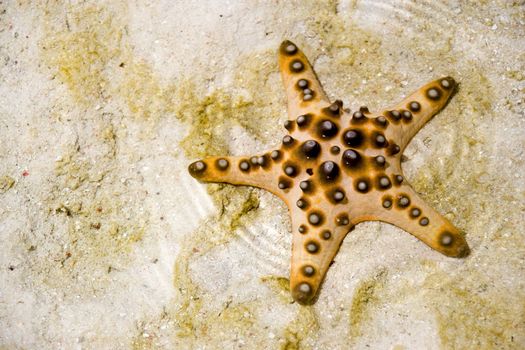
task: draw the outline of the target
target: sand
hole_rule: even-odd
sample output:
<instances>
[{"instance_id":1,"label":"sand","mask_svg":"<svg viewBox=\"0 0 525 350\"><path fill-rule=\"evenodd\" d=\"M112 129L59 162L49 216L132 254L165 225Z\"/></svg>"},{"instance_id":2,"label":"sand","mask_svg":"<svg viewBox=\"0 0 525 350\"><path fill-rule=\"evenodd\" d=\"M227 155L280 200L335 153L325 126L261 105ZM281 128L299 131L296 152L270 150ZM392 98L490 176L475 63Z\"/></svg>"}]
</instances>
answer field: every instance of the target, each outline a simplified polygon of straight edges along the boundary
<instances>
[{"instance_id":1,"label":"sand","mask_svg":"<svg viewBox=\"0 0 525 350\"><path fill-rule=\"evenodd\" d=\"M524 138L525 6L521 1L292 1L119 1L52 2L10 1L0 3L0 349L520 349L525 347L525 193ZM360 223L346 238L322 286L317 303L307 307L293 302L289 292L290 224L284 204L270 193L247 187L199 184L186 172L188 163L203 156L253 154L276 146L285 132L285 99L278 72L276 50L283 39L294 40L310 58L330 98L341 98L352 111L365 104L373 111L397 101L427 81L451 74L461 86L449 105L420 131L405 151L404 172L417 191L465 233L473 253L466 259L446 258L394 226L376 222Z\"/></svg>"}]
</instances>

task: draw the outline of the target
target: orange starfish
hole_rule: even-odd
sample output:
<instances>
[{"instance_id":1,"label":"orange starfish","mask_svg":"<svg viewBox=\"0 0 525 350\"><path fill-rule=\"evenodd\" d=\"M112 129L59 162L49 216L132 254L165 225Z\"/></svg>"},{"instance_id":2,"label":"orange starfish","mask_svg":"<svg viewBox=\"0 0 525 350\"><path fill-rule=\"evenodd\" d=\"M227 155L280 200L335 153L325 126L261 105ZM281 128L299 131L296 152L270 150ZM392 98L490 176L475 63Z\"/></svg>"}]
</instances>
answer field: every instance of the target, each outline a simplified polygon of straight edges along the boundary
<instances>
[{"instance_id":1,"label":"orange starfish","mask_svg":"<svg viewBox=\"0 0 525 350\"><path fill-rule=\"evenodd\" d=\"M284 124L289 133L283 138L281 148L258 155L242 157L213 157L192 163L189 167L191 175L201 181L256 186L272 192L286 203L290 211L293 236L290 281L290 289L295 300L303 304L312 302L325 275L346 234L360 221L377 220L392 224L410 233L432 248L450 257L465 257L470 250L461 232L445 218L425 203L404 178L401 167L401 154L413 136L436 114L444 107L455 89L456 83L450 76L427 83L398 104L381 112L371 113L365 106L353 113L343 109L341 101L330 102L305 55L291 41L283 41L279 51L279 65L288 100L288 113L291 119Z\"/></svg>"}]
</instances>

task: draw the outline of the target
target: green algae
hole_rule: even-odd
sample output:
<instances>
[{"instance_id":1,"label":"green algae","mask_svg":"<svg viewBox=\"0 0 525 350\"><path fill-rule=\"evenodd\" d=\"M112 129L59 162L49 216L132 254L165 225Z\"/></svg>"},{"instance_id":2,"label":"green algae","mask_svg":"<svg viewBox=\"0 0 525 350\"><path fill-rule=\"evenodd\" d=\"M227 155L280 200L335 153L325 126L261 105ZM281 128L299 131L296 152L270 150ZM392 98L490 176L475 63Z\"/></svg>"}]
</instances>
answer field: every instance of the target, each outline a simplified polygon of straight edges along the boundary
<instances>
[{"instance_id":1,"label":"green algae","mask_svg":"<svg viewBox=\"0 0 525 350\"><path fill-rule=\"evenodd\" d=\"M457 96L460 104L468 110L463 112L469 112L469 114L478 116L478 121L490 116L493 112L494 99L496 95L490 81L486 75L482 70L482 68L477 66L475 62L470 61L468 65L472 68L466 72L465 81L460 82L460 92Z\"/></svg>"},{"instance_id":2,"label":"green algae","mask_svg":"<svg viewBox=\"0 0 525 350\"><path fill-rule=\"evenodd\" d=\"M406 350L406 348L402 345L397 344L391 349L394 350Z\"/></svg>"},{"instance_id":3,"label":"green algae","mask_svg":"<svg viewBox=\"0 0 525 350\"><path fill-rule=\"evenodd\" d=\"M246 345L250 344L251 346L255 345L255 341L245 336L255 331L257 327L256 310L259 302L254 301L252 302L246 302L236 305L232 303L227 304L217 313L207 313L204 322L207 326L200 330L204 336L208 337L218 344L224 343L227 344L232 341L232 336L239 335L244 335L241 344L246 343ZM197 335L200 335L198 331Z\"/></svg>"},{"instance_id":4,"label":"green algae","mask_svg":"<svg viewBox=\"0 0 525 350\"><path fill-rule=\"evenodd\" d=\"M421 264L424 268L426 277L421 284L415 284L411 281L400 281L396 284L386 284L386 272L382 270L372 278L359 283L354 294L349 317L350 323L350 336L353 343L359 338L368 336L367 328L373 321L374 313L385 305L394 305L416 297L425 303L425 309L435 316L441 349L493 349L516 349L524 342L525 296L521 290L509 293L500 287L495 287L490 276L467 264L458 271L451 272L443 270L443 265L429 260L421 260Z\"/></svg>"},{"instance_id":5,"label":"green algae","mask_svg":"<svg viewBox=\"0 0 525 350\"><path fill-rule=\"evenodd\" d=\"M198 98L199 94L191 87L191 83L187 83L190 87L183 83L184 88L181 89L182 94L178 100L181 102L177 115L190 123L191 127L190 131L181 143L181 147L185 150L186 155L193 158L202 158L210 155L229 154L229 149L227 135L232 126L239 123L246 125L250 121L255 124L254 121L246 111L251 103L245 101L241 98L236 100L229 94L221 90L217 90L203 98Z\"/></svg>"},{"instance_id":6,"label":"green algae","mask_svg":"<svg viewBox=\"0 0 525 350\"><path fill-rule=\"evenodd\" d=\"M424 295L430 302L438 321L438 330L443 348L482 349L517 349L523 340L523 333L525 321L525 297L522 292L518 292L514 295L510 295L487 288L492 285L492 281L479 272L472 270L467 275L459 276L452 276L446 273L437 271L429 276L424 283Z\"/></svg>"},{"instance_id":7,"label":"green algae","mask_svg":"<svg viewBox=\"0 0 525 350\"><path fill-rule=\"evenodd\" d=\"M319 44L314 46L318 51L306 54L312 62L319 62L314 66L317 72L326 92L335 99L346 99L358 91L361 98L365 98L369 95L374 95L378 92L375 87L400 78L392 70L382 69L386 66L385 53L381 48L382 42L381 37L357 25L354 21L338 16L336 10L337 2L331 1L324 5L314 9L316 16L307 16L306 25L318 38ZM298 38L298 44L307 48L315 42ZM363 84L363 80L373 76L375 84ZM377 77L377 73L385 71L391 73ZM328 59L320 60L323 56Z\"/></svg>"},{"instance_id":8,"label":"green algae","mask_svg":"<svg viewBox=\"0 0 525 350\"><path fill-rule=\"evenodd\" d=\"M387 271L383 269L376 273L376 275L369 279L360 282L355 291L352 300L349 319L350 335L351 339L354 339L363 335L365 325L369 323L372 319L373 312L385 302L380 296L380 294L384 287L387 275Z\"/></svg>"},{"instance_id":9,"label":"green algae","mask_svg":"<svg viewBox=\"0 0 525 350\"><path fill-rule=\"evenodd\" d=\"M210 93L206 93L191 80L182 81L175 98L177 102L176 114L179 119L190 125L190 131L180 144L187 156L193 158L232 153L229 146L231 139L230 132L233 126L239 126L256 139L265 143L273 141L275 133L284 133L278 126L283 118L276 116L283 115L283 107L281 103L281 94L275 92L275 83L271 73L275 73L277 69L275 62L274 50L245 56L240 59L241 64L235 74L235 81L239 90L231 92L231 89L215 89Z\"/></svg>"},{"instance_id":10,"label":"green algae","mask_svg":"<svg viewBox=\"0 0 525 350\"><path fill-rule=\"evenodd\" d=\"M119 63L118 58L122 53L123 37L123 29L118 16L114 16L112 12L103 7L90 5L82 6L66 5L67 19L67 31L61 22L59 28L53 18L53 11L63 12L62 8L48 8L47 19L44 23L47 33L40 44L42 49L42 58L54 70L56 75L70 90L77 103L84 104L92 103L107 94L109 86L111 82L107 71L113 66L117 67Z\"/></svg>"},{"instance_id":11,"label":"green algae","mask_svg":"<svg viewBox=\"0 0 525 350\"><path fill-rule=\"evenodd\" d=\"M53 221L58 222L57 232L65 231L61 234L62 247L53 252L54 259L48 259L45 263L36 261L34 267L46 270L42 282L52 288L60 288L65 280L75 280L77 275L85 273L98 276L96 283L89 282L89 288L103 288L111 279L110 273L116 265L120 268L133 261L131 254L134 246L143 240L149 219L137 209L129 207L129 196L126 192L126 185L117 179L118 167L115 163L116 142L112 127L107 125L98 135L100 144L104 145L105 151L93 160L89 160L78 143L70 145L60 159L56 161L55 172L57 179L45 202ZM72 286L72 290L86 291L86 284L77 282Z\"/></svg>"},{"instance_id":12,"label":"green algae","mask_svg":"<svg viewBox=\"0 0 525 350\"><path fill-rule=\"evenodd\" d=\"M123 77L115 89L119 96L124 100L129 112L136 118L157 124L160 119L175 116L178 106L177 95L184 87L172 82L164 82L160 78L146 62L135 59L131 56L131 53L127 53L124 59L126 63L122 63Z\"/></svg>"},{"instance_id":13,"label":"green algae","mask_svg":"<svg viewBox=\"0 0 525 350\"><path fill-rule=\"evenodd\" d=\"M147 214L141 213L139 208L131 208L125 183L120 182L117 137L120 132L112 123L112 115L92 111L89 115L88 125L95 133L89 142L78 140L74 144L66 145L63 154L55 163L55 180L45 202L49 209L50 220L56 223L55 233L60 244L53 252L53 258L42 262L43 256L37 253L34 268L46 271L41 282L51 288L61 288L65 281L77 281L71 284L71 294L105 289L111 280L111 272L134 261L131 255L134 247L142 241L146 233L148 223ZM114 74L120 67L123 57L130 55L125 40L125 29L120 17L107 7L84 4L69 4L64 7L47 7L42 21L45 34L40 42L41 57L56 78L66 86L73 101L80 109L89 108L107 102L115 90ZM97 276L96 283L79 282L78 276ZM66 23L55 21L55 16L65 10ZM93 147L98 147L95 156L87 156Z\"/></svg>"},{"instance_id":14,"label":"green algae","mask_svg":"<svg viewBox=\"0 0 525 350\"><path fill-rule=\"evenodd\" d=\"M67 18L67 28L58 27L51 18L44 22L47 34L41 43L42 57L54 74L68 89L75 103L84 106L96 107L97 104L109 103L111 98L126 107L126 112L138 119L156 123L162 117L173 117L176 108L174 96L177 90L177 84L163 82L147 63L134 57L132 50L127 41L126 23L122 21L123 16L117 16L114 12L127 13L127 5L121 5L117 10L103 6L70 4L66 6Z\"/></svg>"},{"instance_id":15,"label":"green algae","mask_svg":"<svg viewBox=\"0 0 525 350\"><path fill-rule=\"evenodd\" d=\"M6 192L14 186L15 182L15 180L11 177L7 175L3 175L5 176L0 177L0 193L4 193Z\"/></svg>"},{"instance_id":16,"label":"green algae","mask_svg":"<svg viewBox=\"0 0 525 350\"><path fill-rule=\"evenodd\" d=\"M307 344L307 340L311 339L316 337L320 327L318 318L312 306L299 306L298 312L294 320L289 323L284 330L284 341L280 346L280 350L290 350L308 349L313 348Z\"/></svg>"},{"instance_id":17,"label":"green algae","mask_svg":"<svg viewBox=\"0 0 525 350\"><path fill-rule=\"evenodd\" d=\"M236 188L224 185L212 185L210 192L217 205L221 207L218 214L202 223L190 236L181 243L182 249L176 261L174 268L174 285L180 293L180 299L178 308L175 318L179 330L177 336L186 338L190 341L198 341L195 337L203 329L207 328L206 319L202 319L203 300L210 297L193 282L190 272L190 262L196 258L205 254L216 246L223 245L235 238L235 230L240 226L245 225L250 217L248 214L258 207L259 200L255 189L249 188Z\"/></svg>"},{"instance_id":18,"label":"green algae","mask_svg":"<svg viewBox=\"0 0 525 350\"><path fill-rule=\"evenodd\" d=\"M156 337L152 336L147 333L143 333L135 336L132 341L131 344L130 348L133 350L149 350L160 349L164 349L166 348L162 346L157 344L158 340Z\"/></svg>"},{"instance_id":19,"label":"green algae","mask_svg":"<svg viewBox=\"0 0 525 350\"><path fill-rule=\"evenodd\" d=\"M260 278L260 281L269 287L279 298L283 303L292 303L293 299L291 296L289 286L289 279L285 277L277 276L264 276Z\"/></svg>"},{"instance_id":20,"label":"green algae","mask_svg":"<svg viewBox=\"0 0 525 350\"><path fill-rule=\"evenodd\" d=\"M45 34L39 44L41 58L54 77L68 89L71 99L57 101L57 110L70 111L73 103L73 112L68 112L68 120L76 116L82 120L83 128L91 131L88 140L82 136L73 144L65 145L62 155L55 163L55 178L44 203L48 208L49 220L54 223L52 230L53 243L52 260L36 251L33 268L44 273L39 275L42 283L51 288L61 288L65 281L73 281L83 275L95 277L96 283L80 282L72 283L71 294L105 289L112 279L111 272L133 262L133 249L142 243L148 232L149 214L133 204L144 200L145 193L139 190L130 194L128 186L139 185L136 178L122 179L122 157L128 150L119 150L118 135L126 135L119 122L121 113L101 111L102 105L116 103L128 108L129 114L139 120L149 121L171 109L165 94L172 94L172 85L162 86L147 65L133 58L126 36L125 16L117 16L114 12L127 13L127 7L115 4L111 7L86 4L68 4L64 6L49 4L44 10L42 25ZM65 22L55 20L61 13L66 18ZM74 111L89 111L80 114Z\"/></svg>"}]
</instances>

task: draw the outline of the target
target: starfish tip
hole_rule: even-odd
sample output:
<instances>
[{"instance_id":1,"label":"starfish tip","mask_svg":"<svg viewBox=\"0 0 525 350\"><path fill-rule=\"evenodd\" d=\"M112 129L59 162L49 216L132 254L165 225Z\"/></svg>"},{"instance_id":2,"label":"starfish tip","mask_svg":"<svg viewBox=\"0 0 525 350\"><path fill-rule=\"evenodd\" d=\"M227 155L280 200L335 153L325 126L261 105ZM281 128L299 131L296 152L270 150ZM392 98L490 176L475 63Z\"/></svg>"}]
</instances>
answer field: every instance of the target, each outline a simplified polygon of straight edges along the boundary
<instances>
[{"instance_id":1,"label":"starfish tip","mask_svg":"<svg viewBox=\"0 0 525 350\"><path fill-rule=\"evenodd\" d=\"M298 48L294 43L289 40L285 40L281 43L280 48L280 52L285 55L287 56L294 55L298 52L299 49Z\"/></svg>"},{"instance_id":2,"label":"starfish tip","mask_svg":"<svg viewBox=\"0 0 525 350\"><path fill-rule=\"evenodd\" d=\"M470 253L470 249L464 237L464 235L458 232L454 232L454 230L449 231L445 230L441 234L438 239L439 240L437 250L441 252L447 256L457 258L462 258L467 257Z\"/></svg>"},{"instance_id":3,"label":"starfish tip","mask_svg":"<svg viewBox=\"0 0 525 350\"><path fill-rule=\"evenodd\" d=\"M435 85L426 90L426 97L432 100L436 101L440 100L441 96L443 95L447 97L447 99L452 96L454 92L458 85L454 78L450 76L446 76L437 80Z\"/></svg>"},{"instance_id":4,"label":"starfish tip","mask_svg":"<svg viewBox=\"0 0 525 350\"><path fill-rule=\"evenodd\" d=\"M293 42L287 39L286 39L282 41L280 46L281 48L285 48L288 45L296 45Z\"/></svg>"},{"instance_id":5,"label":"starfish tip","mask_svg":"<svg viewBox=\"0 0 525 350\"><path fill-rule=\"evenodd\" d=\"M313 304L312 303L316 295L316 293L313 289L311 285L305 282L301 282L296 285L292 289L292 298L300 304L305 305Z\"/></svg>"},{"instance_id":6,"label":"starfish tip","mask_svg":"<svg viewBox=\"0 0 525 350\"><path fill-rule=\"evenodd\" d=\"M202 177L207 168L207 166L205 162L201 160L192 163L188 166L188 170L191 176L198 179Z\"/></svg>"}]
</instances>

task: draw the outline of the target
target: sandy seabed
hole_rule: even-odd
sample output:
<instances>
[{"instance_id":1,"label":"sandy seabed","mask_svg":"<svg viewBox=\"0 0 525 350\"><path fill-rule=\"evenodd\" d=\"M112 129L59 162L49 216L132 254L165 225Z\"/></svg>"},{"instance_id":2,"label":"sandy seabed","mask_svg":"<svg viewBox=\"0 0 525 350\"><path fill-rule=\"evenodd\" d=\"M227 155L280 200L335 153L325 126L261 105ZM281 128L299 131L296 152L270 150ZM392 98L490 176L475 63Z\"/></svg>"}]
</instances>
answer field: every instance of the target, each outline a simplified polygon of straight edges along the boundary
<instances>
[{"instance_id":1,"label":"sandy seabed","mask_svg":"<svg viewBox=\"0 0 525 350\"><path fill-rule=\"evenodd\" d=\"M0 2L0 349L17 349L521 349L525 348L525 166L524 76L525 72L525 3L521 1L252 1L158 1L153 3L138 1ZM316 304L307 307L293 303L288 288L291 236L286 207L273 195L254 188L199 184L186 172L188 163L203 156L253 154L276 146L284 133L285 101L277 66L276 50L283 39L291 39L304 49L331 99L340 98L352 111L365 104L373 111L399 100L427 81L450 74L461 86L447 107L418 133L405 152L403 168L409 182L431 204L465 233L472 251L468 259L447 259L397 227L377 222L361 223L347 236L323 284Z\"/></svg>"}]
</instances>

